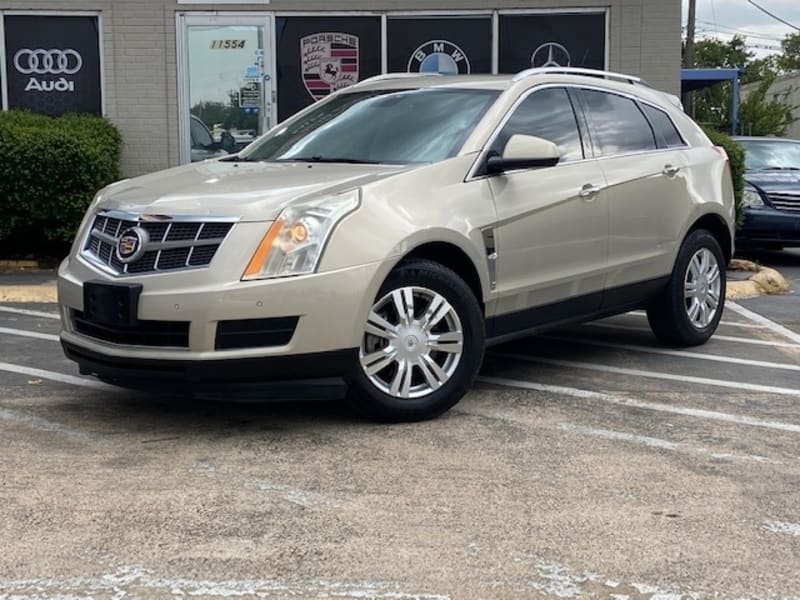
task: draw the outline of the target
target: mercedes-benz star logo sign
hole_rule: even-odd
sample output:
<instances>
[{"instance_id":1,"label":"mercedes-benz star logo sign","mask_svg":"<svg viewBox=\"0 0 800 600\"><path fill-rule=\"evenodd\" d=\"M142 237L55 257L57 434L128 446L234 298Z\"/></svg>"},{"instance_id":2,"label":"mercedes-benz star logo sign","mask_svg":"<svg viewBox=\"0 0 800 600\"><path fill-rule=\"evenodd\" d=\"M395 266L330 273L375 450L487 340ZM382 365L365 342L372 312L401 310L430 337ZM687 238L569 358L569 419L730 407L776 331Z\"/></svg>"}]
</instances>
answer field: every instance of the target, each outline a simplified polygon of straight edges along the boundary
<instances>
[{"instance_id":1,"label":"mercedes-benz star logo sign","mask_svg":"<svg viewBox=\"0 0 800 600\"><path fill-rule=\"evenodd\" d=\"M146 230L140 227L132 227L123 231L117 243L115 251L116 256L124 265L138 260L144 253L145 247L149 240L148 234Z\"/></svg>"},{"instance_id":2,"label":"mercedes-benz star logo sign","mask_svg":"<svg viewBox=\"0 0 800 600\"><path fill-rule=\"evenodd\" d=\"M17 71L25 75L71 75L77 73L81 68L83 63L81 55L75 49L65 49L61 50L55 49L21 49L14 54L13 63Z\"/></svg>"},{"instance_id":3,"label":"mercedes-benz star logo sign","mask_svg":"<svg viewBox=\"0 0 800 600\"><path fill-rule=\"evenodd\" d=\"M536 68L543 67L567 67L571 66L571 56L564 46L556 42L547 42L539 46L533 53L531 57L531 66Z\"/></svg>"}]
</instances>

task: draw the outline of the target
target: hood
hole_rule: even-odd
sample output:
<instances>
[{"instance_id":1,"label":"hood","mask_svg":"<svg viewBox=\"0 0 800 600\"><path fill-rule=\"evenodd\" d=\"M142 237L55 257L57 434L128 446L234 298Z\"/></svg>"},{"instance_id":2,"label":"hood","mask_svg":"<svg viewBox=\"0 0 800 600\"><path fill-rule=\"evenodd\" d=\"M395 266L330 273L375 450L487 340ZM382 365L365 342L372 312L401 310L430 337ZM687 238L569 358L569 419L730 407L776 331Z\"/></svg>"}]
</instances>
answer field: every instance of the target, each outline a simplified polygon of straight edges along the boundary
<instances>
[{"instance_id":1,"label":"hood","mask_svg":"<svg viewBox=\"0 0 800 600\"><path fill-rule=\"evenodd\" d=\"M754 170L745 172L745 177L746 181L766 194L775 193L784 193L800 195L800 171L758 170Z\"/></svg>"},{"instance_id":2,"label":"hood","mask_svg":"<svg viewBox=\"0 0 800 600\"><path fill-rule=\"evenodd\" d=\"M139 177L114 184L103 192L97 208L119 210L137 214L228 217L236 217L244 221L274 220L285 205L298 198L340 193L398 173L407 168L397 166L285 162L277 163L257 162L253 163L210 160Z\"/></svg>"}]
</instances>

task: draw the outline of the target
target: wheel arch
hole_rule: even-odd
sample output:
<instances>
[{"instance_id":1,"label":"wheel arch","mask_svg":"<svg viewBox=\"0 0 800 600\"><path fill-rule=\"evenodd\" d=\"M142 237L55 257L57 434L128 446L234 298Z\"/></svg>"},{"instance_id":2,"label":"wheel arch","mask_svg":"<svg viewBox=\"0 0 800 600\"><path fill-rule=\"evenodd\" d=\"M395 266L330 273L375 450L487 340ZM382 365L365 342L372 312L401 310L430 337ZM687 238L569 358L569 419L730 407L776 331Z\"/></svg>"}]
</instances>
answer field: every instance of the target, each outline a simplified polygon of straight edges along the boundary
<instances>
[{"instance_id":1,"label":"wheel arch","mask_svg":"<svg viewBox=\"0 0 800 600\"><path fill-rule=\"evenodd\" d=\"M483 296L483 288L482 281L475 263L465 251L457 245L447 241L429 241L414 247L401 258L398 264L405 260L416 258L430 260L450 269L463 279L473 292L483 311L485 314L485 306Z\"/></svg>"},{"instance_id":2,"label":"wheel arch","mask_svg":"<svg viewBox=\"0 0 800 600\"><path fill-rule=\"evenodd\" d=\"M688 230L684 239L695 230L704 229L710 232L718 242L722 250L727 265L732 257L732 238L730 230L726 222L723 217L715 213L707 213L696 220Z\"/></svg>"}]
</instances>

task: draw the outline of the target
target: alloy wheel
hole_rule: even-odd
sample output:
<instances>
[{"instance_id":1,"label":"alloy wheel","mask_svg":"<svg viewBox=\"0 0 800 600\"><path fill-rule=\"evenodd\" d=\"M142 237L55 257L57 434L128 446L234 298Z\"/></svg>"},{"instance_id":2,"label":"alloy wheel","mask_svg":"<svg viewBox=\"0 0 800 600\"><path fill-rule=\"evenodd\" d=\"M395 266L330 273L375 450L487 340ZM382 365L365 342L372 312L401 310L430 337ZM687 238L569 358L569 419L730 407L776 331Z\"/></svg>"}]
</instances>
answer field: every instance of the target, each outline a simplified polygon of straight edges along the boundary
<instances>
[{"instance_id":1,"label":"alloy wheel","mask_svg":"<svg viewBox=\"0 0 800 600\"><path fill-rule=\"evenodd\" d=\"M408 286L395 289L385 295L374 304L368 318L359 354L360 365L370 382L381 391L396 398L411 399L423 397L442 387L454 374L462 357L464 337L461 321L456 311L443 295L425 287Z\"/></svg>"},{"instance_id":2,"label":"alloy wheel","mask_svg":"<svg viewBox=\"0 0 800 600\"><path fill-rule=\"evenodd\" d=\"M710 325L719 309L721 288L720 267L716 257L708 248L700 248L693 256L688 265L684 281L684 303L687 315L694 328L703 329Z\"/></svg>"}]
</instances>

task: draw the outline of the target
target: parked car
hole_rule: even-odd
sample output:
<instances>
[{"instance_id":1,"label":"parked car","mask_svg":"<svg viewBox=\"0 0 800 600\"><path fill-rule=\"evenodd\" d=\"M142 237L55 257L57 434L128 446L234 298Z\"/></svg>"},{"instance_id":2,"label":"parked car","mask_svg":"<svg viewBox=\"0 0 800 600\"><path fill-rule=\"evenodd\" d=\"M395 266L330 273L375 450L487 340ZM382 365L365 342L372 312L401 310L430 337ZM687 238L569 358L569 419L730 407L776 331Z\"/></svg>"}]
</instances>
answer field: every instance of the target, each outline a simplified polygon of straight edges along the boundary
<instances>
[{"instance_id":1,"label":"parked car","mask_svg":"<svg viewBox=\"0 0 800 600\"><path fill-rule=\"evenodd\" d=\"M120 386L177 390L255 389L285 396L301 382L300 394L316 394L336 383L356 407L377 420L402 421L431 418L451 408L468 390L481 365L485 346L551 327L645 307L654 334L667 345L688 346L704 343L715 331L724 306L725 265L731 256L734 218L732 182L727 158L668 96L627 75L572 69L532 69L513 76L380 76L339 91L275 128L238 155L122 181L100 191L88 212L69 257L60 265L58 285L64 351L84 372Z\"/></svg>"},{"instance_id":2,"label":"parked car","mask_svg":"<svg viewBox=\"0 0 800 600\"><path fill-rule=\"evenodd\" d=\"M196 162L212 158L228 155L236 149L236 144L235 140L231 134L225 131L222 132L220 141L216 141L203 121L195 115L190 115L191 162Z\"/></svg>"},{"instance_id":3,"label":"parked car","mask_svg":"<svg viewBox=\"0 0 800 600\"><path fill-rule=\"evenodd\" d=\"M736 237L737 247L758 247L776 249L800 246L800 141L770 137L734 137L745 149L746 171L746 187L744 192L745 220Z\"/></svg>"}]
</instances>

